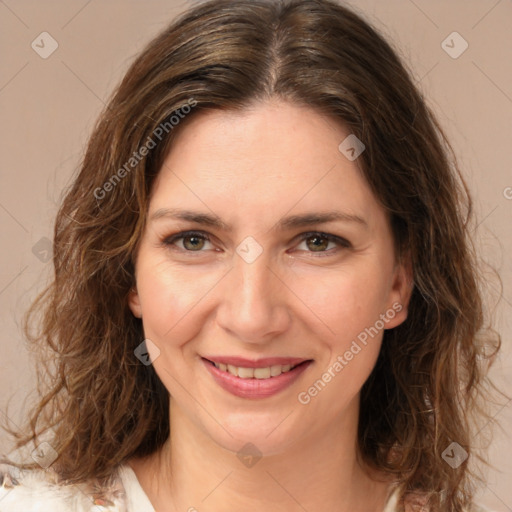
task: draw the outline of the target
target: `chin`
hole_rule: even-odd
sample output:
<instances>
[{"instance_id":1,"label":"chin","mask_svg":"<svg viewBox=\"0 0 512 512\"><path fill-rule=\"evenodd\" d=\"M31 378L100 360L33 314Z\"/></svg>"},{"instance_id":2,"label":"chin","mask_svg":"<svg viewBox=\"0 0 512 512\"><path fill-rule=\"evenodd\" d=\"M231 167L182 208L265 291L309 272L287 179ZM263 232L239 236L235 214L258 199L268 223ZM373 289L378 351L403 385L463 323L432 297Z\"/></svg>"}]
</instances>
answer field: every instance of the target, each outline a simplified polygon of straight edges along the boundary
<instances>
[{"instance_id":1,"label":"chin","mask_svg":"<svg viewBox=\"0 0 512 512\"><path fill-rule=\"evenodd\" d=\"M207 429L207 433L217 445L240 456L247 452L267 456L276 455L282 453L306 434L301 428L301 432L295 431L294 425L286 419L288 414L276 414L274 418L267 413L259 417L251 413L232 414L224 417L225 419L222 424L223 428L216 424L212 425Z\"/></svg>"}]
</instances>

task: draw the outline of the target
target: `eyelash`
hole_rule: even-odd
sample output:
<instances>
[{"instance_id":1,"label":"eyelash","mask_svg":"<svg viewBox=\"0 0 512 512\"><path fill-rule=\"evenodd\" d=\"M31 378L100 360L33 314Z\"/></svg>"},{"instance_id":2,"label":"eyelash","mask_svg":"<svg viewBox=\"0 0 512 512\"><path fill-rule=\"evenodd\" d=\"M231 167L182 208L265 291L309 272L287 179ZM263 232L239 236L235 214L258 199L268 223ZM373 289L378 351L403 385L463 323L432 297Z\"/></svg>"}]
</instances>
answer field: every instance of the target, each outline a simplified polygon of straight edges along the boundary
<instances>
[{"instance_id":1,"label":"eyelash","mask_svg":"<svg viewBox=\"0 0 512 512\"><path fill-rule=\"evenodd\" d=\"M314 231L312 232L303 233L299 236L301 242L310 238L317 237L328 240L330 242L335 242L339 247L337 248L343 248L347 249L352 247L351 243L345 239L331 234ZM199 231L184 231L171 236L163 240L163 245L167 247L173 245L178 240L191 237L196 237L211 242L210 237L206 233ZM331 249L329 250L316 252L314 251L305 251L315 255L315 257L323 257L332 255L339 251ZM204 250L192 251L177 248L179 251L193 254L196 253L200 254Z\"/></svg>"}]
</instances>

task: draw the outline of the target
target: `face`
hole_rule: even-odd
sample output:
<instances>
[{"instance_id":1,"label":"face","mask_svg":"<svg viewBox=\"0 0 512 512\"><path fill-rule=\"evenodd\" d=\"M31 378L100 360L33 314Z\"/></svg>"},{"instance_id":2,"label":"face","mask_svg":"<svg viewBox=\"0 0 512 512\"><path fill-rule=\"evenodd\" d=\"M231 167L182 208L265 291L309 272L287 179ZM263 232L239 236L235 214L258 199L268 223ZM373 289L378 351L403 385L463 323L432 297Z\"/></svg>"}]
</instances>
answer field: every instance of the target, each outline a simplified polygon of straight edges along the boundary
<instances>
[{"instance_id":1,"label":"face","mask_svg":"<svg viewBox=\"0 0 512 512\"><path fill-rule=\"evenodd\" d=\"M129 297L130 309L142 321L154 367L171 396L171 411L190 422L221 446L237 452L246 441L255 444L264 454L277 453L293 442L330 429L356 410L360 389L370 374L378 355L384 331L405 321L410 280L405 269L397 264L389 221L366 182L356 160L351 161L337 148L350 132L314 110L281 102L259 103L241 113L218 111L199 114L182 127L153 186L147 222L136 260L136 288ZM331 220L312 217L333 213Z\"/></svg>"}]
</instances>

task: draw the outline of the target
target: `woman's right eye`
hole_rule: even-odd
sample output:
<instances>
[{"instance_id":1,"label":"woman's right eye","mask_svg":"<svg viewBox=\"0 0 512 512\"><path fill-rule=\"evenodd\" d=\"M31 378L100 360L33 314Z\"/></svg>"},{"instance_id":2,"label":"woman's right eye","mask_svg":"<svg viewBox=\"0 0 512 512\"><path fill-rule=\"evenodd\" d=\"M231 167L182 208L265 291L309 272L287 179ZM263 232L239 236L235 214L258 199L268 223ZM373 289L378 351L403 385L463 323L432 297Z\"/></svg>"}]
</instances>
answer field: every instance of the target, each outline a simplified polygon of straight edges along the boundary
<instances>
[{"instance_id":1,"label":"woman's right eye","mask_svg":"<svg viewBox=\"0 0 512 512\"><path fill-rule=\"evenodd\" d=\"M163 242L165 246L176 246L176 241L181 240L182 242L182 247L178 247L178 249L183 251L190 252L204 252L200 249L204 248L204 242L210 242L210 239L207 234L201 232L191 231L186 231L171 236L167 238Z\"/></svg>"}]
</instances>

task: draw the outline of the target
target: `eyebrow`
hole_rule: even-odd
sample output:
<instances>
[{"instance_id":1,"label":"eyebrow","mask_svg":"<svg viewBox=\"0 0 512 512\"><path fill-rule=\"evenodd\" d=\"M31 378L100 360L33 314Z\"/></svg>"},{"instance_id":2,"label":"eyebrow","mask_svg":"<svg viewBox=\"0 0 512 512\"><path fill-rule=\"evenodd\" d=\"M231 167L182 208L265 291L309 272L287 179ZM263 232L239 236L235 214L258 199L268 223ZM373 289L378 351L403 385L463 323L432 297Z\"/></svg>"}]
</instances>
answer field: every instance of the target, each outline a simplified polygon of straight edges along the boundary
<instances>
[{"instance_id":1,"label":"eyebrow","mask_svg":"<svg viewBox=\"0 0 512 512\"><path fill-rule=\"evenodd\" d=\"M284 231L319 224L337 221L352 222L368 227L367 223L363 218L358 215L339 211L328 211L324 212L313 212L296 215L287 216L278 221L271 229L271 231ZM150 216L150 220L156 220L164 218L168 218L187 221L211 227L227 232L232 232L233 227L221 220L218 216L190 210L174 208L161 208L156 211Z\"/></svg>"}]
</instances>

